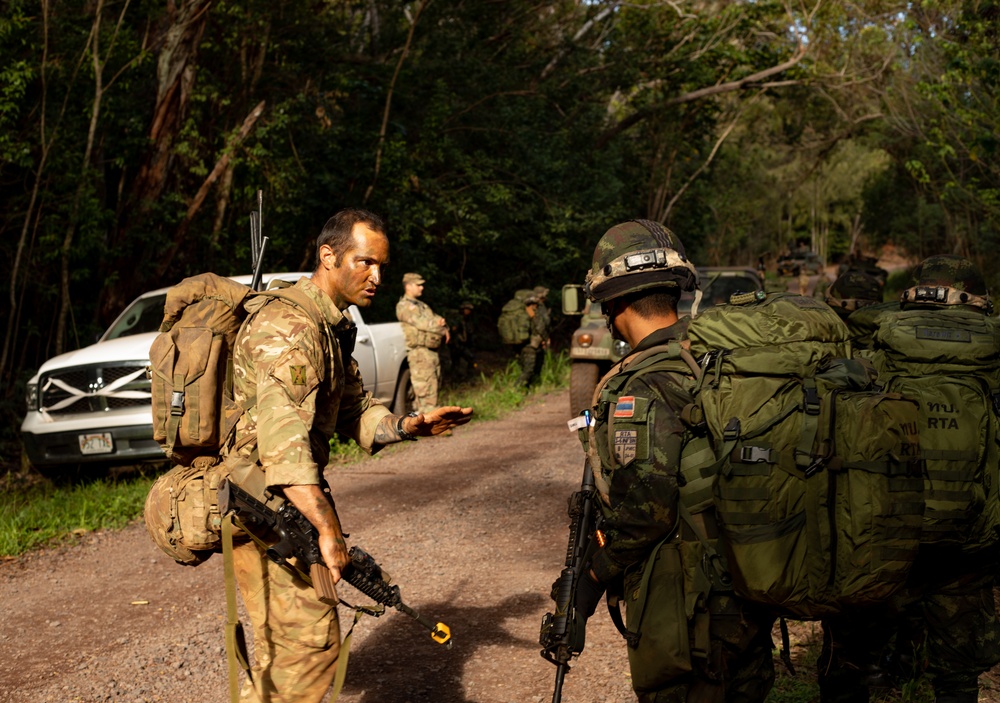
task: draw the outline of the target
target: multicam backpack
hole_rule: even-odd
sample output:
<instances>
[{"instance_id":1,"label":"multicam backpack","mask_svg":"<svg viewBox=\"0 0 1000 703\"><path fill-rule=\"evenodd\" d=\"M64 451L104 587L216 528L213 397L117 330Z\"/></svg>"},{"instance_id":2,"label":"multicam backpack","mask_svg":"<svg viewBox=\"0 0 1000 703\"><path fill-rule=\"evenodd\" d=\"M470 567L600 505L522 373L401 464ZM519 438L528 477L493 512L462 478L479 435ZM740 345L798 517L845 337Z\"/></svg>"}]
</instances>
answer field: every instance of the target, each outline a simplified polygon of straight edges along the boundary
<instances>
[{"instance_id":1,"label":"multicam backpack","mask_svg":"<svg viewBox=\"0 0 1000 703\"><path fill-rule=\"evenodd\" d=\"M528 341L530 334L530 320L523 301L515 298L506 303L503 307L497 324L499 333L502 343L511 345L522 344Z\"/></svg>"},{"instance_id":2,"label":"multicam backpack","mask_svg":"<svg viewBox=\"0 0 1000 703\"><path fill-rule=\"evenodd\" d=\"M925 544L957 546L969 553L1000 543L1000 401L1000 324L980 311L953 308L901 310L881 316L875 336L872 360L879 371L879 381L889 391L902 394L919 402L921 450L926 460L926 503L922 540Z\"/></svg>"},{"instance_id":3,"label":"multicam backpack","mask_svg":"<svg viewBox=\"0 0 1000 703\"><path fill-rule=\"evenodd\" d=\"M298 288L291 287L255 293L248 287L208 272L184 280L167 292L163 322L150 350L150 367L154 437L175 466L155 481L147 497L144 514L147 530L155 543L179 564L197 565L221 549L220 538L221 521L216 494L220 482L234 470L231 463L220 458L220 451L229 443L244 409L234 402L232 387L232 350L239 330L246 317L244 306L252 295L265 295L280 298L301 308L323 327L322 316L310 298Z\"/></svg>"}]
</instances>

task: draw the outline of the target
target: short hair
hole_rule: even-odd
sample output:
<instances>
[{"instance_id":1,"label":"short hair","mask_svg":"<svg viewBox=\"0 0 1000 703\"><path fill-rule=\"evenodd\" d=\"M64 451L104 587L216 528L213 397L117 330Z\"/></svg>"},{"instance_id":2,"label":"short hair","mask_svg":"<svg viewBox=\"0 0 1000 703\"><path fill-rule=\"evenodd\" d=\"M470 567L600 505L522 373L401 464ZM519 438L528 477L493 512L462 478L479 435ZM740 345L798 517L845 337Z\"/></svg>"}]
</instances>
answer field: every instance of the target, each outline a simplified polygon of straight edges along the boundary
<instances>
[{"instance_id":1,"label":"short hair","mask_svg":"<svg viewBox=\"0 0 1000 703\"><path fill-rule=\"evenodd\" d=\"M378 215L365 209L355 208L345 208L334 215L326 222L316 240L316 267L319 268L319 249L324 245L330 246L337 257L337 266L339 267L343 256L352 243L351 233L355 224L361 223L381 234L386 235L386 228L384 220Z\"/></svg>"},{"instance_id":2,"label":"short hair","mask_svg":"<svg viewBox=\"0 0 1000 703\"><path fill-rule=\"evenodd\" d=\"M622 302L628 305L641 317L649 319L661 315L667 315L676 313L679 299L680 290L675 288L657 288L637 291L621 296Z\"/></svg>"}]
</instances>

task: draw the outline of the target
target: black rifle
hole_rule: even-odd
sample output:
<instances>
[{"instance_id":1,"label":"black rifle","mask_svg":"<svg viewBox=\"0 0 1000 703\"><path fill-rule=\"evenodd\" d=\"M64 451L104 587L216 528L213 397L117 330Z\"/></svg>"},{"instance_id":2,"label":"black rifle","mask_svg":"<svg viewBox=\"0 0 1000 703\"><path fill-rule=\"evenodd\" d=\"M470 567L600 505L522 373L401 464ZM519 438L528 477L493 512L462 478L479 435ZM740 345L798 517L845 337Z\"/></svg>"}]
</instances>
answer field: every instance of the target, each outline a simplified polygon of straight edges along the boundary
<instances>
[{"instance_id":1,"label":"black rifle","mask_svg":"<svg viewBox=\"0 0 1000 703\"><path fill-rule=\"evenodd\" d=\"M580 490L572 495L569 502L570 532L565 564L554 586L555 613L545 613L542 621L539 641L542 647L541 656L557 666L553 703L560 703L563 682L566 672L570 669L569 661L584 650L586 617L577 611L575 604L576 591L588 559L594 549L603 539L597 524L600 513L592 467L588 460L584 466L583 477Z\"/></svg>"},{"instance_id":2,"label":"black rifle","mask_svg":"<svg viewBox=\"0 0 1000 703\"><path fill-rule=\"evenodd\" d=\"M223 480L218 490L219 509L223 515L233 513L245 527L258 536L273 532L279 540L265 550L269 559L289 569L288 559L295 558L309 565L311 578L318 597L323 603L334 604L339 603L330 572L323 560L318 544L318 531L300 511L288 500L271 500L277 506L272 508L229 480ZM398 585L391 585L391 579L367 552L356 546L351 546L348 555L351 560L341 571L343 579L381 605L393 607L414 619L429 630L435 642L451 645L451 635L449 627L443 623L434 623L403 603ZM384 611L363 607L365 613L378 617Z\"/></svg>"}]
</instances>

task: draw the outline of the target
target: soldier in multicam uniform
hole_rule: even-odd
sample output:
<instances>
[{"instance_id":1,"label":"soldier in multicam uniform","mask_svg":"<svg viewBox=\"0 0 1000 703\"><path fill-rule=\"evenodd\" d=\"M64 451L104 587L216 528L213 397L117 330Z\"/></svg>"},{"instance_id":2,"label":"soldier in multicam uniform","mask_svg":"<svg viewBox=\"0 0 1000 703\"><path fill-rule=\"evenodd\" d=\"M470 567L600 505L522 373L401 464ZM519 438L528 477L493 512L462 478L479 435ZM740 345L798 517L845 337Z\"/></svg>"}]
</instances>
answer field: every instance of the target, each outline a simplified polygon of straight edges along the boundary
<instances>
[{"instance_id":1,"label":"soldier in multicam uniform","mask_svg":"<svg viewBox=\"0 0 1000 703\"><path fill-rule=\"evenodd\" d=\"M342 312L351 304L368 307L382 279L382 268L388 262L389 246L382 219L364 210L344 210L328 220L317 240L317 268L310 278L303 278L294 285L316 307L311 313L284 300L261 296L246 304L249 315L238 336L234 352L234 394L236 402L248 406L238 425L231 453L238 453L242 460L258 464L270 489L282 492L317 529L322 556L336 583L348 560L345 542L323 472L329 457L329 441L335 432L351 437L369 454L386 444L444 432L471 419L472 408L444 407L423 415L395 416L365 391L357 364L351 357L357 327ZM317 703L324 698L335 675L340 644L337 608L320 602L313 591L297 574L273 563L253 541L241 540L232 553L236 578L254 630L255 665L241 692L241 701Z\"/></svg>"},{"instance_id":2,"label":"soldier in multicam uniform","mask_svg":"<svg viewBox=\"0 0 1000 703\"><path fill-rule=\"evenodd\" d=\"M521 372L517 381L518 386L526 388L539 376L544 359L544 350L549 346L550 324L550 314L543 301L549 290L542 286L537 286L531 291L525 291L524 299L526 312L530 320L529 325L529 337L527 341L521 348L518 354L521 366Z\"/></svg>"},{"instance_id":3,"label":"soldier in multicam uniform","mask_svg":"<svg viewBox=\"0 0 1000 703\"><path fill-rule=\"evenodd\" d=\"M994 602L995 552L966 554L960 549L938 544L922 550L906 588L884 610L835 617L824 622L824 643L818 664L821 699L824 703L845 703L868 702L871 691L889 687L918 673L920 658L932 683L936 703L976 703L979 699L978 677L1000 662L1000 626ZM900 302L863 306L848 318L858 336L853 342L855 348L872 349L875 318L888 308L910 310L920 308L936 310L948 316L950 310L974 310L990 315L992 307L983 276L969 260L955 256L934 256L924 260L915 271L915 285L903 293ZM854 290L848 292L845 280L844 294L874 294L871 284L856 277L851 279ZM918 300L914 294L920 287L942 293L936 301ZM876 277L866 276L879 285Z\"/></svg>"},{"instance_id":4,"label":"soldier in multicam uniform","mask_svg":"<svg viewBox=\"0 0 1000 703\"><path fill-rule=\"evenodd\" d=\"M411 376L411 381L416 400L416 409L420 412L429 412L437 406L438 390L441 374L441 364L437 349L451 339L446 320L435 314L427 304L418 299L422 295L425 279L417 273L407 273L403 275L404 293L396 305L396 315L401 324L406 342L408 364Z\"/></svg>"},{"instance_id":5,"label":"soldier in multicam uniform","mask_svg":"<svg viewBox=\"0 0 1000 703\"><path fill-rule=\"evenodd\" d=\"M712 591L694 616L684 612L694 606L694 594L685 590L686 575L703 574L701 562L686 545L699 539L680 519L680 460L689 435L681 418L682 410L692 402L686 374L655 368L659 346L686 342L688 318L679 319L676 310L681 291L697 289L698 275L677 237L656 222L639 220L617 225L606 232L597 245L585 288L592 302L601 304L614 336L631 344L633 351L620 363L619 376L628 376L629 363L653 365L648 372L632 376L622 384L618 376L608 377L594 408L586 447L603 503L605 543L587 564L575 598L579 613L590 616L606 588L626 594L638 593L645 569L653 567L658 599L647 598L641 622L658 624L654 634L646 624L635 647L653 647L653 651L633 658L633 642L629 647L633 686L641 703L764 701L774 679L769 615L736 600L730 592ZM710 540L717 535L713 520L705 519ZM690 656L698 648L701 656Z\"/></svg>"}]
</instances>

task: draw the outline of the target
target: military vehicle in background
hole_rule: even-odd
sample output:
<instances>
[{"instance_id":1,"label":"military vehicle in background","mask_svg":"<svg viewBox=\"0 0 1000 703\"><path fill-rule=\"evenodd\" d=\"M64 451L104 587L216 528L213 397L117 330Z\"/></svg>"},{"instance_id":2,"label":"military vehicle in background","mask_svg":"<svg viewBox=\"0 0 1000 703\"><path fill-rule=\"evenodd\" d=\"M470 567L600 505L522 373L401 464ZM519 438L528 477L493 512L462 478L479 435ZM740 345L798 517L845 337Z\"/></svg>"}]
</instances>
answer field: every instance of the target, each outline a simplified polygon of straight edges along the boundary
<instances>
[{"instance_id":1,"label":"military vehicle in background","mask_svg":"<svg viewBox=\"0 0 1000 703\"><path fill-rule=\"evenodd\" d=\"M571 284L562 288L562 311L564 315L582 315L580 324L572 336L570 351L571 367L570 390L571 415L575 416L592 405L592 396L599 380L615 363L631 351L627 342L613 339L599 305L592 304L584 295L582 286ZM758 273L752 268L734 267L707 267L699 269L702 298L699 311L728 301L731 295L763 289L763 283ZM679 302L678 311L681 315L691 314L695 295L685 292Z\"/></svg>"},{"instance_id":2,"label":"military vehicle in background","mask_svg":"<svg viewBox=\"0 0 1000 703\"><path fill-rule=\"evenodd\" d=\"M862 272L875 278L884 286L888 278L888 271L878 265L878 257L870 256L859 254L852 254L847 256L838 268L838 276L850 270Z\"/></svg>"},{"instance_id":3,"label":"military vehicle in background","mask_svg":"<svg viewBox=\"0 0 1000 703\"><path fill-rule=\"evenodd\" d=\"M816 253L808 250L799 249L787 253L778 259L776 266L777 275L782 277L798 275L803 272L810 274L819 274L823 272L823 262Z\"/></svg>"}]
</instances>

